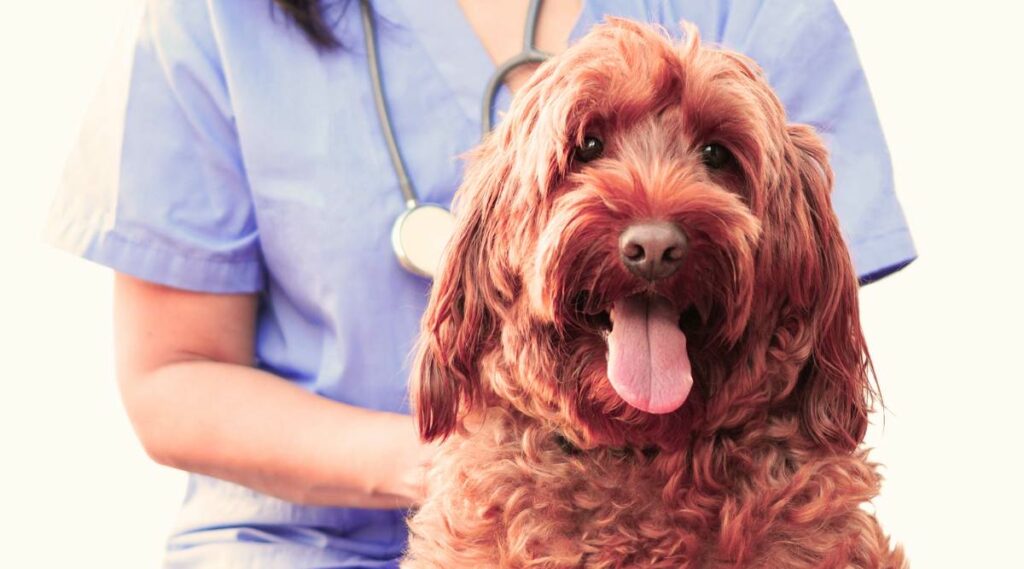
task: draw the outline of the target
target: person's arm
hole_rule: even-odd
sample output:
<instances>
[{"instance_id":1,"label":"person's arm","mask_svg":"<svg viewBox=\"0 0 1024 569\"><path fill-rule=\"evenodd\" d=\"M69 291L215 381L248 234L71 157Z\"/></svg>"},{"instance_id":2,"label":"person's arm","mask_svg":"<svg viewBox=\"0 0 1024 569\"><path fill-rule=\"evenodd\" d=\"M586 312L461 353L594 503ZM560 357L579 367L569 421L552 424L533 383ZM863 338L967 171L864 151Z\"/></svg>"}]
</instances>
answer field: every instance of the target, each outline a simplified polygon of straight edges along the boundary
<instances>
[{"instance_id":1,"label":"person's arm","mask_svg":"<svg viewBox=\"0 0 1024 569\"><path fill-rule=\"evenodd\" d=\"M146 452L160 464L229 480L282 499L302 504L378 508L404 507L418 503L423 494L421 463L428 459L432 447L422 446L410 416L372 411L335 402L306 391L277 376L252 367L257 296L252 294L208 294L172 289L118 273L115 284L115 320L118 381L126 410Z\"/></svg>"}]
</instances>

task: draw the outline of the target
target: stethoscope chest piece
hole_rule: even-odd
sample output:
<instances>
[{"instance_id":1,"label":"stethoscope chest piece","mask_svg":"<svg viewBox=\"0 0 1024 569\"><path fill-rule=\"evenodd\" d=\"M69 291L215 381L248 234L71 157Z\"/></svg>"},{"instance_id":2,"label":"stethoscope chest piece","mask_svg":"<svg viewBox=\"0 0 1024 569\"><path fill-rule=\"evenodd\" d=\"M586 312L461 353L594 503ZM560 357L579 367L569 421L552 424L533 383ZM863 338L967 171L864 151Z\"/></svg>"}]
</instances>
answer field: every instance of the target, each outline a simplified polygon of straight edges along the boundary
<instances>
[{"instance_id":1,"label":"stethoscope chest piece","mask_svg":"<svg viewBox=\"0 0 1024 569\"><path fill-rule=\"evenodd\" d=\"M392 245L397 258L402 267L415 274L432 279L436 274L443 256L446 244L450 241L454 231L455 222L453 214L443 207L431 204L418 204L407 209L396 219L391 232Z\"/></svg>"}]
</instances>

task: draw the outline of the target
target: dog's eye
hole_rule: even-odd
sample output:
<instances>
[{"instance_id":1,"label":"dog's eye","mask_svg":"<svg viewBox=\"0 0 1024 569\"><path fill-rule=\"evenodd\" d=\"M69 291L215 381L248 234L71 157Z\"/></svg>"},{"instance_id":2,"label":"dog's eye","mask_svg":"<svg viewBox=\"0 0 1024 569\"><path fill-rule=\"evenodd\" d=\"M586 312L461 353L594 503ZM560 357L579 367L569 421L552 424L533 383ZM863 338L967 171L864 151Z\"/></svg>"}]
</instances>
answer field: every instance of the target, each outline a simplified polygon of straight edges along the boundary
<instances>
[{"instance_id":1,"label":"dog's eye","mask_svg":"<svg viewBox=\"0 0 1024 569\"><path fill-rule=\"evenodd\" d=\"M701 158L703 163L709 168L714 170L721 169L729 165L735 159L730 151L720 144L715 143L711 143L703 146L701 150Z\"/></svg>"},{"instance_id":2,"label":"dog's eye","mask_svg":"<svg viewBox=\"0 0 1024 569\"><path fill-rule=\"evenodd\" d=\"M603 151L603 142L598 138L591 136L587 136L581 145L576 148L574 152L574 159L582 163L590 162L600 157Z\"/></svg>"}]
</instances>

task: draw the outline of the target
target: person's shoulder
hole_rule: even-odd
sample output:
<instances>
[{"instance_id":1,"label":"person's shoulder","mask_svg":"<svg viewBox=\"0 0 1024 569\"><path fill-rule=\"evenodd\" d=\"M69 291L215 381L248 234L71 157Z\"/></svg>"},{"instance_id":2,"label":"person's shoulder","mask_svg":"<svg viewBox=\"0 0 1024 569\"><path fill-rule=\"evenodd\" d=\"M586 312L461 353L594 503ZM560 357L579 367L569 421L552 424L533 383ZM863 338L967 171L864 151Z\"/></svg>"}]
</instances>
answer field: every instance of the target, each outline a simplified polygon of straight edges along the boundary
<instances>
[{"instance_id":1,"label":"person's shoulder","mask_svg":"<svg viewBox=\"0 0 1024 569\"><path fill-rule=\"evenodd\" d=\"M172 19L177 19L181 21L201 21L209 19L209 14L227 10L237 10L247 6L250 10L254 9L253 2L244 0L142 0L143 5L147 11ZM273 3L269 0L265 0L264 9L271 10Z\"/></svg>"},{"instance_id":2,"label":"person's shoulder","mask_svg":"<svg viewBox=\"0 0 1024 569\"><path fill-rule=\"evenodd\" d=\"M233 0L143 0L143 4L146 15L151 22L164 24L177 27L194 28L209 27L211 4L221 4Z\"/></svg>"},{"instance_id":3,"label":"person's shoulder","mask_svg":"<svg viewBox=\"0 0 1024 569\"><path fill-rule=\"evenodd\" d=\"M144 0L141 36L149 39L162 48L166 54L173 55L177 47L185 45L196 46L210 50L215 50L215 35L212 31L209 7L212 0Z\"/></svg>"},{"instance_id":4,"label":"person's shoulder","mask_svg":"<svg viewBox=\"0 0 1024 569\"><path fill-rule=\"evenodd\" d=\"M144 24L151 35L171 39L180 39L187 38L209 44L216 44L223 30L229 28L250 26L257 20L262 18L271 19L282 17L276 5L268 0L261 2L262 9L256 9L251 1L239 0L143 0L144 14Z\"/></svg>"},{"instance_id":5,"label":"person's shoulder","mask_svg":"<svg viewBox=\"0 0 1024 569\"><path fill-rule=\"evenodd\" d=\"M140 39L155 45L163 63L172 65L182 60L198 64L205 63L226 68L232 65L253 65L266 60L268 52L280 54L283 50L309 50L309 43L278 5L270 0L154 0L143 0L143 15Z\"/></svg>"}]
</instances>

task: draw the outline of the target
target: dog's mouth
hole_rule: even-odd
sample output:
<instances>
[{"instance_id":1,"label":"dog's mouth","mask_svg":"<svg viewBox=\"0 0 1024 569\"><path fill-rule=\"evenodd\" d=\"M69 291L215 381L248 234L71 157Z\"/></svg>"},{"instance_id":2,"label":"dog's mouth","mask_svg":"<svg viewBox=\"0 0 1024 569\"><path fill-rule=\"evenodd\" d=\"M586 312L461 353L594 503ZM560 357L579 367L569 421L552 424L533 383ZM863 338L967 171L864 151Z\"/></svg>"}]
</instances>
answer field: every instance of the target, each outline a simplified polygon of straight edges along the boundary
<instances>
[{"instance_id":1,"label":"dog's mouth","mask_svg":"<svg viewBox=\"0 0 1024 569\"><path fill-rule=\"evenodd\" d=\"M692 310L680 311L669 299L656 294L640 293L626 296L614 301L604 310L586 312L584 299L579 311L587 325L600 332L608 343L607 377L614 390L628 404L642 411L654 414L670 413L681 407L689 395L693 382L684 329L687 322L692 319Z\"/></svg>"}]
</instances>

